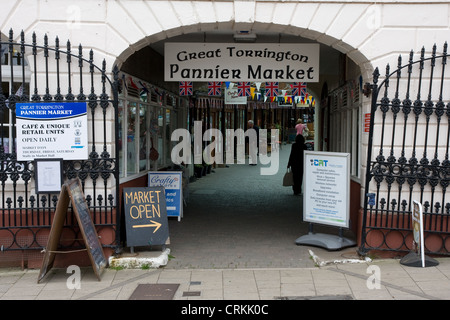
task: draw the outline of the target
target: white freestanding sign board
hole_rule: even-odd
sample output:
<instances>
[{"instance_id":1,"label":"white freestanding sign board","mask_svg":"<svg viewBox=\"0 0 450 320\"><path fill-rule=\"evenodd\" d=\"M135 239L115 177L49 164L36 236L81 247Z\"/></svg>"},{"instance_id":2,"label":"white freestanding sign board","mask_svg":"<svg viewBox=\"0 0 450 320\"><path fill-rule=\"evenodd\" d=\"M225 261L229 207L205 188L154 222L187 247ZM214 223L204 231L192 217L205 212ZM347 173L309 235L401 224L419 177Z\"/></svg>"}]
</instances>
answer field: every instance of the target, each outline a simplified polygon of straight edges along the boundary
<instances>
[{"instance_id":1,"label":"white freestanding sign board","mask_svg":"<svg viewBox=\"0 0 450 320\"><path fill-rule=\"evenodd\" d=\"M303 220L310 223L310 233L300 237L296 240L296 244L301 245L309 245L323 247L329 250L337 250L356 245L355 241L342 237L342 228L349 228L349 216L350 176L349 171L350 153L339 153L308 151L304 151L304 158L303 202ZM329 225L339 227L339 236L335 235L316 233L312 232L312 227L313 223Z\"/></svg>"},{"instance_id":2,"label":"white freestanding sign board","mask_svg":"<svg viewBox=\"0 0 450 320\"><path fill-rule=\"evenodd\" d=\"M303 215L304 221L347 228L349 227L349 198L350 182L349 165L350 153L344 153L318 152L312 151L304 151L304 185L303 192L304 196L303 203Z\"/></svg>"}]
</instances>

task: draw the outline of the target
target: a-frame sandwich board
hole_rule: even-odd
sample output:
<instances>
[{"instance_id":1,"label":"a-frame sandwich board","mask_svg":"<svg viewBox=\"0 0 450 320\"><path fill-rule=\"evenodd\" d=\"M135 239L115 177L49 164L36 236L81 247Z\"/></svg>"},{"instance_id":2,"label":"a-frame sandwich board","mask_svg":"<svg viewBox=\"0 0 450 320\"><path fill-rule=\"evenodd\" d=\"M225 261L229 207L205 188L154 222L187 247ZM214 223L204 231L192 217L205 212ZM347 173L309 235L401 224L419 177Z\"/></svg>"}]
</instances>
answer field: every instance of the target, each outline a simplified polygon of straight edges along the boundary
<instances>
[{"instance_id":1,"label":"a-frame sandwich board","mask_svg":"<svg viewBox=\"0 0 450 320\"><path fill-rule=\"evenodd\" d=\"M41 281L52 267L56 256L59 252L57 250L68 209L70 203L72 204L73 212L76 218L94 271L99 281L101 280L100 276L103 270L107 265L107 261L104 255L102 247L92 220L90 214L88 206L83 192L81 186L80 180L77 178L69 181L62 186L48 240L47 246L44 252L44 256L38 279L38 283Z\"/></svg>"}]
</instances>

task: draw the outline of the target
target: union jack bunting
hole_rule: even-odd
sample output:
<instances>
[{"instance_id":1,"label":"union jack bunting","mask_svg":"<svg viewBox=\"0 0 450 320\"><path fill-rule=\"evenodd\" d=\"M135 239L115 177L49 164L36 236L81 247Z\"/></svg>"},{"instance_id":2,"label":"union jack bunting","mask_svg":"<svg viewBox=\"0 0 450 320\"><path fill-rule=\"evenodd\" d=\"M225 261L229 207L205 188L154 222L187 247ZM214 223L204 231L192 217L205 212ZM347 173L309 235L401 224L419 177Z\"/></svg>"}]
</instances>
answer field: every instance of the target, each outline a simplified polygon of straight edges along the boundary
<instances>
[{"instance_id":1,"label":"union jack bunting","mask_svg":"<svg viewBox=\"0 0 450 320\"><path fill-rule=\"evenodd\" d=\"M139 92L141 100L145 102L147 101L148 97L149 94L150 96L150 93L148 89L145 84L140 81L138 81L139 84L141 88L140 87L140 92Z\"/></svg>"},{"instance_id":2,"label":"union jack bunting","mask_svg":"<svg viewBox=\"0 0 450 320\"><path fill-rule=\"evenodd\" d=\"M251 82L238 82L237 86L238 90L238 96L251 96L250 83Z\"/></svg>"},{"instance_id":3,"label":"union jack bunting","mask_svg":"<svg viewBox=\"0 0 450 320\"><path fill-rule=\"evenodd\" d=\"M265 95L269 97L279 96L278 95L278 82L266 82L265 85Z\"/></svg>"},{"instance_id":4,"label":"union jack bunting","mask_svg":"<svg viewBox=\"0 0 450 320\"><path fill-rule=\"evenodd\" d=\"M306 83L304 82L294 82L293 86L292 87L292 95L295 96L301 96L305 97L307 95L306 88Z\"/></svg>"},{"instance_id":5,"label":"union jack bunting","mask_svg":"<svg viewBox=\"0 0 450 320\"><path fill-rule=\"evenodd\" d=\"M187 82L183 82L183 81L179 83L179 92L180 96L188 96L193 94L193 84L191 81Z\"/></svg>"},{"instance_id":6,"label":"union jack bunting","mask_svg":"<svg viewBox=\"0 0 450 320\"><path fill-rule=\"evenodd\" d=\"M221 94L221 82L208 82L208 96L220 96Z\"/></svg>"},{"instance_id":7,"label":"union jack bunting","mask_svg":"<svg viewBox=\"0 0 450 320\"><path fill-rule=\"evenodd\" d=\"M304 96L300 96L300 102L301 104L305 104L307 103L307 99L308 95L307 94Z\"/></svg>"}]
</instances>

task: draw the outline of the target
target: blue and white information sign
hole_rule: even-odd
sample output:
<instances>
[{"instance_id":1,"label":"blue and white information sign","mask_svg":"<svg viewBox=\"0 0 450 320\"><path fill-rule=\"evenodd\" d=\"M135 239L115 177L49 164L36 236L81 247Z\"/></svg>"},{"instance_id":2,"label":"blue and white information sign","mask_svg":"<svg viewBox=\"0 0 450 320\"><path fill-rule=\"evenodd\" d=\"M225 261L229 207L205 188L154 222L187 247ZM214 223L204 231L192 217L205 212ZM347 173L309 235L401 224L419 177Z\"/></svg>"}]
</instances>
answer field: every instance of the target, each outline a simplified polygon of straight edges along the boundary
<instances>
[{"instance_id":1,"label":"blue and white information sign","mask_svg":"<svg viewBox=\"0 0 450 320\"><path fill-rule=\"evenodd\" d=\"M303 210L303 217L304 221L347 228L349 227L349 206L350 184L350 176L349 169L350 153L344 153L323 152L315 151L304 151Z\"/></svg>"},{"instance_id":2,"label":"blue and white information sign","mask_svg":"<svg viewBox=\"0 0 450 320\"><path fill-rule=\"evenodd\" d=\"M87 119L87 103L81 102L52 102L36 103L33 102L29 103L16 103L16 110L17 146L17 160L22 161L33 160L37 158L62 158L65 160L79 160L88 159L88 142Z\"/></svg>"},{"instance_id":3,"label":"blue and white information sign","mask_svg":"<svg viewBox=\"0 0 450 320\"><path fill-rule=\"evenodd\" d=\"M165 189L166 203L167 217L178 217L178 221L180 221L183 215L183 206L182 183L182 172L164 171L158 171L154 172L148 172L148 187L163 186Z\"/></svg>"}]
</instances>

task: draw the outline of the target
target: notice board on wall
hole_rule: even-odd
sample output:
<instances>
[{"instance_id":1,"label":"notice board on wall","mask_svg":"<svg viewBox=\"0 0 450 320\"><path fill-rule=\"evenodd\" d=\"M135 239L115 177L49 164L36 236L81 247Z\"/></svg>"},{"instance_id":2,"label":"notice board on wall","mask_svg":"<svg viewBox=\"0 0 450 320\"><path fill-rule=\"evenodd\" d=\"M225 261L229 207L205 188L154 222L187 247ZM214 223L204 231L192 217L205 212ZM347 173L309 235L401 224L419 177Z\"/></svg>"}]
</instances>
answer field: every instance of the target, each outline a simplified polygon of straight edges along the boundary
<instances>
[{"instance_id":1,"label":"notice board on wall","mask_svg":"<svg viewBox=\"0 0 450 320\"><path fill-rule=\"evenodd\" d=\"M102 272L107 265L106 259L94 225L92 220L88 206L82 190L80 180L77 178L69 181L62 186L50 232L46 249L44 251L44 256L38 279L38 283L44 278L46 274L52 267L57 253L67 253L67 251L61 252L57 251L68 209L69 204L72 203L73 213L76 218L93 268L98 280L101 280L100 276Z\"/></svg>"},{"instance_id":2,"label":"notice board on wall","mask_svg":"<svg viewBox=\"0 0 450 320\"><path fill-rule=\"evenodd\" d=\"M350 157L350 153L341 153L314 151L305 151L304 155L303 216L304 220L313 223L323 224L347 228L349 227L349 207L350 185L350 174L349 169Z\"/></svg>"}]
</instances>

